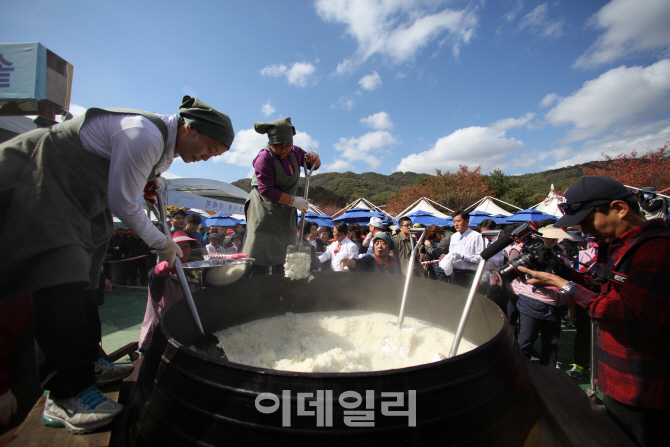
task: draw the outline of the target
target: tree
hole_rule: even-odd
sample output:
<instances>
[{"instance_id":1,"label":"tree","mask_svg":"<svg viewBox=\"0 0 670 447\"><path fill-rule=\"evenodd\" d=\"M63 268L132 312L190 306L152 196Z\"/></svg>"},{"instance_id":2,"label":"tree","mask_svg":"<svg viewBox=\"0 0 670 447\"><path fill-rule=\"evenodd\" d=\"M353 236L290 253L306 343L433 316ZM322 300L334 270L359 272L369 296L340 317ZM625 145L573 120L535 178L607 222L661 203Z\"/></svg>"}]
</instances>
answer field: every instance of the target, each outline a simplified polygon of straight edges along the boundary
<instances>
[{"instance_id":1,"label":"tree","mask_svg":"<svg viewBox=\"0 0 670 447\"><path fill-rule=\"evenodd\" d=\"M653 151L649 150L646 154L638 158L636 149L629 154L620 154L613 158L607 155L602 154L605 160L592 163L598 167L594 168L582 167L584 174L589 176L594 175L607 175L619 181L625 185L640 187L654 186L658 191L670 187L670 154L669 147L670 143L666 142L664 146Z\"/></svg>"},{"instance_id":2,"label":"tree","mask_svg":"<svg viewBox=\"0 0 670 447\"><path fill-rule=\"evenodd\" d=\"M500 169L496 169L485 176L485 180L488 184L492 192L492 196L504 201L518 206L523 209L527 208L535 203L533 200L535 194L532 188L527 183L520 179L504 174ZM501 205L509 211L516 211L510 207Z\"/></svg>"},{"instance_id":3,"label":"tree","mask_svg":"<svg viewBox=\"0 0 670 447\"><path fill-rule=\"evenodd\" d=\"M436 175L431 177L425 177L413 185L404 188L397 194L390 196L385 209L390 212L400 213L414 202L422 197L426 197L442 205L455 210L462 209L487 195L491 195L491 191L479 166L470 172L467 166L460 165L458 172L442 174L441 170L436 170Z\"/></svg>"}]
</instances>

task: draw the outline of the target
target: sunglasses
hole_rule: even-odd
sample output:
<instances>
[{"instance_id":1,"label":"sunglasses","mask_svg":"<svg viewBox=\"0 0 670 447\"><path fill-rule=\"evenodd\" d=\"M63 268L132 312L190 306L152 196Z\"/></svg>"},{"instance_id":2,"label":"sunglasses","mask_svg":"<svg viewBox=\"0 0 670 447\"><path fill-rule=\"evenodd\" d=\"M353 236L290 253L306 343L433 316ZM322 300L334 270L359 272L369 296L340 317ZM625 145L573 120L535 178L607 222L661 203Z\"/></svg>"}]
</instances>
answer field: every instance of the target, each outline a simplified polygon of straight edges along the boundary
<instances>
[{"instance_id":1,"label":"sunglasses","mask_svg":"<svg viewBox=\"0 0 670 447\"><path fill-rule=\"evenodd\" d=\"M584 207L587 204L600 201L603 205L611 200L609 199L598 198L600 199L595 199L576 203L572 204L562 203L558 205L559 210L565 215L574 215L581 211Z\"/></svg>"},{"instance_id":2,"label":"sunglasses","mask_svg":"<svg viewBox=\"0 0 670 447\"><path fill-rule=\"evenodd\" d=\"M409 224L403 224L405 225L401 225L401 227L410 227L413 225Z\"/></svg>"}]
</instances>

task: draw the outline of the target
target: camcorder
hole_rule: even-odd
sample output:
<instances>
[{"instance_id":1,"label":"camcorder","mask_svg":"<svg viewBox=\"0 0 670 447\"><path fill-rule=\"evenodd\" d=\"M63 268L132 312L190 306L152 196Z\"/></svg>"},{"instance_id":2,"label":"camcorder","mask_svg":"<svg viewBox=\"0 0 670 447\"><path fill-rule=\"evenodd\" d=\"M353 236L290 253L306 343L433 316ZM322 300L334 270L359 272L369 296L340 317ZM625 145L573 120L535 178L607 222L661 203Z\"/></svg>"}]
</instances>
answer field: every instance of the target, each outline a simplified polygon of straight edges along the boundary
<instances>
[{"instance_id":1,"label":"camcorder","mask_svg":"<svg viewBox=\"0 0 670 447\"><path fill-rule=\"evenodd\" d=\"M502 278L510 282L517 278L521 278L524 273L519 270L519 267L525 267L531 270L551 273L559 276L570 268L559 258L557 253L546 245L537 229L536 223L531 222L527 222L511 233L511 239L518 244L523 244L522 250L519 256L509 261L498 269L497 272Z\"/></svg>"}]
</instances>

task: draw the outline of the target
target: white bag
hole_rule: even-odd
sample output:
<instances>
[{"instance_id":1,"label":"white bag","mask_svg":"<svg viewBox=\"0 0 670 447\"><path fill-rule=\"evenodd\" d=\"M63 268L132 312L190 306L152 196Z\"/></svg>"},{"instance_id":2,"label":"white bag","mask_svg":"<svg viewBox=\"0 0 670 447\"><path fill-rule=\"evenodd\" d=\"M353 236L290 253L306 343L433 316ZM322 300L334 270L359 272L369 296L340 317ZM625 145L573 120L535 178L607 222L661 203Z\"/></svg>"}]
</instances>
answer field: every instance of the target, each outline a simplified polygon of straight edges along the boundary
<instances>
[{"instance_id":1,"label":"white bag","mask_svg":"<svg viewBox=\"0 0 670 447\"><path fill-rule=\"evenodd\" d=\"M445 275L450 276L453 272L453 256L451 253L449 253L443 257L438 264L440 268L444 271Z\"/></svg>"}]
</instances>

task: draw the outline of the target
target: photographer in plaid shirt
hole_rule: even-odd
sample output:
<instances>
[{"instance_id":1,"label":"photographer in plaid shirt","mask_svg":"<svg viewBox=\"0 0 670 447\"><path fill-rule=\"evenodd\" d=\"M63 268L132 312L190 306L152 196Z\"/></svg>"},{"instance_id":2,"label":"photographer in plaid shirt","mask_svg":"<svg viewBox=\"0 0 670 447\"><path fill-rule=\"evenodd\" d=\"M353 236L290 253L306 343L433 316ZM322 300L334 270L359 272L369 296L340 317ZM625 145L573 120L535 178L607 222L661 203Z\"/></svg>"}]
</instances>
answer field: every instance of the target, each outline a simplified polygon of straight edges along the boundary
<instances>
[{"instance_id":1,"label":"photographer in plaid shirt","mask_svg":"<svg viewBox=\"0 0 670 447\"><path fill-rule=\"evenodd\" d=\"M604 403L608 414L618 426L641 446L667 445L667 424L670 419L670 230L658 219L646 221L641 212L636 198L621 183L607 176L591 176L580 179L565 192L566 201L561 208L565 215L555 224L558 228L580 224L583 232L595 237L599 242L597 282L590 282L588 277L573 271L566 275L567 279L548 273L532 271L521 266L522 271L530 276L526 282L531 285L557 287L587 311L590 317L599 323L598 346L598 387L604 394Z\"/></svg>"}]
</instances>

